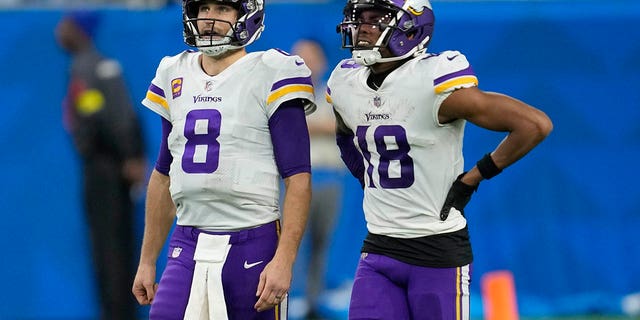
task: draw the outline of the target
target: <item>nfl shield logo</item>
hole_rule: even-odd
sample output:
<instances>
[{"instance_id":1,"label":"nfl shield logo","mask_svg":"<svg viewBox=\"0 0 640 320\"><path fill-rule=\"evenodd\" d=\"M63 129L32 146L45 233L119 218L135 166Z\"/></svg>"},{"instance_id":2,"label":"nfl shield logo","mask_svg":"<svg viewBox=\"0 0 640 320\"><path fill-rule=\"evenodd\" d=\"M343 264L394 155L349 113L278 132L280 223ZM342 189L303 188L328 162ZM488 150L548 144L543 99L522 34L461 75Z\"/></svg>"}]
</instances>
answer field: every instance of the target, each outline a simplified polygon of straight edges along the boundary
<instances>
[{"instance_id":1,"label":"nfl shield logo","mask_svg":"<svg viewBox=\"0 0 640 320\"><path fill-rule=\"evenodd\" d=\"M213 84L212 81L206 81L205 86L205 90L207 91L211 91L212 89Z\"/></svg>"},{"instance_id":2,"label":"nfl shield logo","mask_svg":"<svg viewBox=\"0 0 640 320\"><path fill-rule=\"evenodd\" d=\"M181 247L175 247L172 252L172 258L176 258L179 257L180 253L181 253L182 249Z\"/></svg>"},{"instance_id":3,"label":"nfl shield logo","mask_svg":"<svg viewBox=\"0 0 640 320\"><path fill-rule=\"evenodd\" d=\"M373 103L375 107L380 107L381 105L381 97L377 96L376 95L373 99Z\"/></svg>"}]
</instances>

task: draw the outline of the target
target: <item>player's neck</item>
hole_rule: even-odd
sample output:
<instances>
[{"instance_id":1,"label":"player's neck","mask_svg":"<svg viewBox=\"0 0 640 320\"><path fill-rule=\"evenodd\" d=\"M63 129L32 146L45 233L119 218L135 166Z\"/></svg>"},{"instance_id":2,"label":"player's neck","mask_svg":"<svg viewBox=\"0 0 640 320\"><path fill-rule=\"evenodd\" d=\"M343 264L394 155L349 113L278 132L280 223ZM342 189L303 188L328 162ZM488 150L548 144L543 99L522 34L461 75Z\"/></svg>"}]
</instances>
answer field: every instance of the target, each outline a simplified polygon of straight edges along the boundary
<instances>
[{"instance_id":1,"label":"player's neck","mask_svg":"<svg viewBox=\"0 0 640 320\"><path fill-rule=\"evenodd\" d=\"M377 74L389 73L407 61L405 60L401 60L399 61L394 61L381 63L377 63L370 66L369 67L372 73Z\"/></svg>"},{"instance_id":2,"label":"player's neck","mask_svg":"<svg viewBox=\"0 0 640 320\"><path fill-rule=\"evenodd\" d=\"M367 85L373 89L377 91L380 87L388 75L407 61L409 60L407 59L403 60L381 63L379 63L369 66L371 72L370 73L367 79Z\"/></svg>"},{"instance_id":3,"label":"player's neck","mask_svg":"<svg viewBox=\"0 0 640 320\"><path fill-rule=\"evenodd\" d=\"M222 56L217 57L213 57L202 54L200 56L200 65L204 72L210 76L215 76L219 74L231 65L247 54L246 50L242 49L236 50Z\"/></svg>"}]
</instances>

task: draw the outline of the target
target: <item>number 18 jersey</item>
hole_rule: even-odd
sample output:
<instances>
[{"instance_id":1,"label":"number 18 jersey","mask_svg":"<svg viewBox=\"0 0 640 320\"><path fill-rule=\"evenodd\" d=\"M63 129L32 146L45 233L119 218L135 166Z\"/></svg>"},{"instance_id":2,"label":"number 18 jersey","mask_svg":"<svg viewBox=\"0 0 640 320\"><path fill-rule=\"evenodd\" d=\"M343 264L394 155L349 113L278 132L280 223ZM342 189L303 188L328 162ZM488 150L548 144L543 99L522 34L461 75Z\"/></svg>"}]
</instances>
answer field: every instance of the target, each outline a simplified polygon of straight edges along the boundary
<instances>
[{"instance_id":1,"label":"number 18 jersey","mask_svg":"<svg viewBox=\"0 0 640 320\"><path fill-rule=\"evenodd\" d=\"M447 51L440 54L423 54L408 61L389 74L377 91L367 86L367 79L370 74L369 68L357 64L351 59L344 60L334 69L328 82L327 98L346 125L355 134L354 143L362 155L365 167L363 208L369 232L376 234L399 238L414 238L458 231L466 226L466 219L454 208L446 221L440 221L439 214L449 189L456 178L463 170L462 145L465 121L459 120L446 124L438 123L438 111L441 103L455 89L477 86L477 79L466 58L458 51Z\"/></svg>"},{"instance_id":2,"label":"number 18 jersey","mask_svg":"<svg viewBox=\"0 0 640 320\"><path fill-rule=\"evenodd\" d=\"M202 69L199 62L200 52L185 51L177 56L163 58L142 104L171 122L172 128L167 141L169 150L173 158L170 168L170 191L177 210L177 224L209 230L234 230L252 227L279 219L279 175L275 160L269 128L269 120L282 102L298 98L308 100L307 112L312 112L315 107L310 71L300 58L275 50L247 54L215 76L209 76Z\"/></svg>"}]
</instances>

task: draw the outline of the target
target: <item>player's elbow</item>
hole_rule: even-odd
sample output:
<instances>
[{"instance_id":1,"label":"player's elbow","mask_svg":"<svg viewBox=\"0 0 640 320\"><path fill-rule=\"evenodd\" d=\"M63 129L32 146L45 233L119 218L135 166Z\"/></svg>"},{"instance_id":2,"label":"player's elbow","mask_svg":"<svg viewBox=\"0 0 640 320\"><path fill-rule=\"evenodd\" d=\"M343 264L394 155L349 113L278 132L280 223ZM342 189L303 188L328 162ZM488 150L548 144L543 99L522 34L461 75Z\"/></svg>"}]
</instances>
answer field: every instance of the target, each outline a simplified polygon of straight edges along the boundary
<instances>
[{"instance_id":1,"label":"player's elbow","mask_svg":"<svg viewBox=\"0 0 640 320\"><path fill-rule=\"evenodd\" d=\"M530 121L530 131L531 135L537 138L536 140L540 141L546 138L550 134L553 129L553 124L550 118L544 113L540 111L537 111Z\"/></svg>"},{"instance_id":2,"label":"player's elbow","mask_svg":"<svg viewBox=\"0 0 640 320\"><path fill-rule=\"evenodd\" d=\"M550 118L545 114L541 112L540 118L538 121L538 125L537 123L538 130L543 137L545 137L549 135L553 129L553 124Z\"/></svg>"}]
</instances>

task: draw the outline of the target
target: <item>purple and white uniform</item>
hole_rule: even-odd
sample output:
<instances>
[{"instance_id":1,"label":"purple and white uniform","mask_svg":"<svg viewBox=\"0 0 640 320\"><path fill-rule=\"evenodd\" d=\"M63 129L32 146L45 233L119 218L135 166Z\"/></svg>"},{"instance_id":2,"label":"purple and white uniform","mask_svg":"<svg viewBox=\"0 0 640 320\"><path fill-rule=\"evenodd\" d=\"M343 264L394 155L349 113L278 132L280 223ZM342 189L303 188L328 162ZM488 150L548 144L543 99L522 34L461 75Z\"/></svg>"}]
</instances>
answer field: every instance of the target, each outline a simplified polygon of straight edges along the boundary
<instances>
[{"instance_id":1,"label":"purple and white uniform","mask_svg":"<svg viewBox=\"0 0 640 320\"><path fill-rule=\"evenodd\" d=\"M388 75L377 91L366 85L371 69L357 64L351 59L343 60L333 71L328 83L329 90L327 98L350 133L346 140L353 148L341 148L344 158L361 159L361 178L364 185L363 207L369 233L365 241L353 288L350 312L350 319L425 319L425 316L442 315L433 319L468 319L470 268L472 257L465 217L453 207L446 221L440 221L439 214L452 183L463 170L462 145L465 121L459 120L444 124L438 122L438 112L441 104L454 90L476 86L477 79L465 56L458 51L448 51L438 54L422 54L404 63ZM345 154L345 150L352 150L357 156Z\"/></svg>"},{"instance_id":2,"label":"purple and white uniform","mask_svg":"<svg viewBox=\"0 0 640 320\"><path fill-rule=\"evenodd\" d=\"M279 183L281 178L302 172L310 172L307 131L302 108L286 108L299 110L299 115L278 109L295 101L309 113L315 108L310 72L298 57L285 54L276 49L247 54L216 76L209 76L201 69L199 61L200 52L188 51L163 59L142 103L165 119L169 130L166 147L172 159L169 171L171 195L177 209L177 226L170 240L168 262L150 312L150 319L200 319L202 311L217 319L286 319L286 300L277 308L259 313L253 309L259 274L275 253L279 232ZM272 121L301 120L288 124L289 131L272 131L277 125ZM301 144L293 141L290 148L282 141L291 141L300 133ZM290 150L306 144L306 150Z\"/></svg>"}]
</instances>

